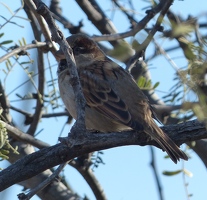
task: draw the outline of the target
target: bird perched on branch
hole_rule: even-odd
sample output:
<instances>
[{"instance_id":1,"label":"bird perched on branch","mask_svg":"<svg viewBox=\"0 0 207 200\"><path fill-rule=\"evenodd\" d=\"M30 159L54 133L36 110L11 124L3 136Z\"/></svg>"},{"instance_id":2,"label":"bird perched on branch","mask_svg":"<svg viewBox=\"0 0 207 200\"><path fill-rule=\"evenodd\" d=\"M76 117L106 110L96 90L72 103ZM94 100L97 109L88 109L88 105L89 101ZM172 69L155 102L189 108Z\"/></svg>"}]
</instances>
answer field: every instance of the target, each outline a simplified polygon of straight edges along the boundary
<instances>
[{"instance_id":1,"label":"bird perched on branch","mask_svg":"<svg viewBox=\"0 0 207 200\"><path fill-rule=\"evenodd\" d=\"M158 143L162 149L166 151L175 164L181 158L185 160L188 159L185 153L181 151L175 143L157 126L152 117L156 116L147 98L136 84L131 75L105 55L105 54L92 39L82 34L76 34L67 38L67 41L72 49L76 64L82 88L87 104L85 110L85 121L87 129L94 129L103 132L111 132L120 131L128 129L133 129L139 131L143 131ZM71 115L76 119L77 117L75 102L75 98L72 86L70 84L70 78L69 71L66 65L66 61L63 53L60 49L56 54L60 60L58 72L58 79L60 94L65 105Z\"/></svg>"}]
</instances>

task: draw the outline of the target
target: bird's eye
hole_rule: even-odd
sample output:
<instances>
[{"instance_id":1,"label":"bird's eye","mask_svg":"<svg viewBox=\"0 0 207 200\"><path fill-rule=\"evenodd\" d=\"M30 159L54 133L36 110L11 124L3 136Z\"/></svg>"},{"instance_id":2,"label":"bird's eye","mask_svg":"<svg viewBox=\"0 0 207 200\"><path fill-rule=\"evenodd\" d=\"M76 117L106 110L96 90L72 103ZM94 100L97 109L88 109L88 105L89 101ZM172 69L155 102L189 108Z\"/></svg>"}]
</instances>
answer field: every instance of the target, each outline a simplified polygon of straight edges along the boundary
<instances>
[{"instance_id":1,"label":"bird's eye","mask_svg":"<svg viewBox=\"0 0 207 200\"><path fill-rule=\"evenodd\" d=\"M86 50L85 48L80 46L77 46L73 48L73 53L77 55L78 54L84 54Z\"/></svg>"}]
</instances>

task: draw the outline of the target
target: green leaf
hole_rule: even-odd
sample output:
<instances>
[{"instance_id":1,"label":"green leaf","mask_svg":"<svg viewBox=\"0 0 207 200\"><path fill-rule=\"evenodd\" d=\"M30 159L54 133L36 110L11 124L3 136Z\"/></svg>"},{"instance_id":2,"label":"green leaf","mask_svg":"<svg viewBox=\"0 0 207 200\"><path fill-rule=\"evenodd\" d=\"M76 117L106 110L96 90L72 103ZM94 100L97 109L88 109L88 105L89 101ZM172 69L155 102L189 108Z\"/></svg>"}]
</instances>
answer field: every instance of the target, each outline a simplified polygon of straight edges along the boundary
<instances>
[{"instance_id":1,"label":"green leaf","mask_svg":"<svg viewBox=\"0 0 207 200\"><path fill-rule=\"evenodd\" d=\"M19 63L22 65L28 64L28 65L32 63L32 60L28 61L22 62ZM28 70L29 68L29 66L24 67L25 70Z\"/></svg>"},{"instance_id":2,"label":"green leaf","mask_svg":"<svg viewBox=\"0 0 207 200\"><path fill-rule=\"evenodd\" d=\"M23 36L22 40L24 44L25 45L26 45L26 41L24 37Z\"/></svg>"},{"instance_id":3,"label":"green leaf","mask_svg":"<svg viewBox=\"0 0 207 200\"><path fill-rule=\"evenodd\" d=\"M8 160L10 158L4 154L3 155L0 151L0 157L5 160Z\"/></svg>"},{"instance_id":4,"label":"green leaf","mask_svg":"<svg viewBox=\"0 0 207 200\"><path fill-rule=\"evenodd\" d=\"M152 83L151 80L147 81L145 84L145 88L147 89L151 89L151 88Z\"/></svg>"},{"instance_id":5,"label":"green leaf","mask_svg":"<svg viewBox=\"0 0 207 200\"><path fill-rule=\"evenodd\" d=\"M20 98L21 99L23 99L23 97L17 93L16 92L16 96Z\"/></svg>"},{"instance_id":6,"label":"green leaf","mask_svg":"<svg viewBox=\"0 0 207 200\"><path fill-rule=\"evenodd\" d=\"M22 44L21 40L18 40L21 47L24 45Z\"/></svg>"},{"instance_id":7,"label":"green leaf","mask_svg":"<svg viewBox=\"0 0 207 200\"><path fill-rule=\"evenodd\" d=\"M1 70L7 75L9 73L4 69Z\"/></svg>"},{"instance_id":8,"label":"green leaf","mask_svg":"<svg viewBox=\"0 0 207 200\"><path fill-rule=\"evenodd\" d=\"M10 71L10 69L12 66L12 65L9 59L8 59L5 64L6 64L7 70Z\"/></svg>"},{"instance_id":9,"label":"green leaf","mask_svg":"<svg viewBox=\"0 0 207 200\"><path fill-rule=\"evenodd\" d=\"M0 33L0 39L4 34L5 33Z\"/></svg>"},{"instance_id":10,"label":"green leaf","mask_svg":"<svg viewBox=\"0 0 207 200\"><path fill-rule=\"evenodd\" d=\"M178 174L182 172L184 170L178 170L174 171L163 171L163 175L169 176L173 176Z\"/></svg>"},{"instance_id":11,"label":"green leaf","mask_svg":"<svg viewBox=\"0 0 207 200\"><path fill-rule=\"evenodd\" d=\"M173 95L173 96L171 100L171 102L174 102L176 98L177 96L178 98L178 96L181 92L180 91L174 94Z\"/></svg>"},{"instance_id":12,"label":"green leaf","mask_svg":"<svg viewBox=\"0 0 207 200\"><path fill-rule=\"evenodd\" d=\"M0 46L11 43L14 41L12 40L7 40L2 42L1 41Z\"/></svg>"},{"instance_id":13,"label":"green leaf","mask_svg":"<svg viewBox=\"0 0 207 200\"><path fill-rule=\"evenodd\" d=\"M157 88L159 86L160 82L156 82L153 87L153 89Z\"/></svg>"},{"instance_id":14,"label":"green leaf","mask_svg":"<svg viewBox=\"0 0 207 200\"><path fill-rule=\"evenodd\" d=\"M155 84L152 88L152 81L147 79L146 77L142 76L140 76L137 82L137 84L140 89L149 90L153 89L159 85L159 82L155 83Z\"/></svg>"},{"instance_id":15,"label":"green leaf","mask_svg":"<svg viewBox=\"0 0 207 200\"><path fill-rule=\"evenodd\" d=\"M141 76L138 81L137 84L140 88L143 88L145 84L146 80L146 78L142 76Z\"/></svg>"}]
</instances>

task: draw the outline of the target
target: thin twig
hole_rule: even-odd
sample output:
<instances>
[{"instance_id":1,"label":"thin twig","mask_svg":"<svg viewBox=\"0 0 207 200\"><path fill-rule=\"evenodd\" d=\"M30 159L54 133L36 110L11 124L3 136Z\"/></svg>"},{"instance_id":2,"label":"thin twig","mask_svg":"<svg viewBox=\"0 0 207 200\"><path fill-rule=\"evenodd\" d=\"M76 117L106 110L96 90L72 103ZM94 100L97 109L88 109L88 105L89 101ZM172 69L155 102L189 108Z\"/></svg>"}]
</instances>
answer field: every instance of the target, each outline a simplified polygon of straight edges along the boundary
<instances>
[{"instance_id":1,"label":"thin twig","mask_svg":"<svg viewBox=\"0 0 207 200\"><path fill-rule=\"evenodd\" d=\"M60 165L53 173L51 176L50 176L36 187L30 190L30 192L26 195L23 193L18 194L18 198L21 200L29 200L31 198L40 191L42 190L53 181L54 181L54 180L59 174L68 163L70 161L66 162L65 163Z\"/></svg>"},{"instance_id":2,"label":"thin twig","mask_svg":"<svg viewBox=\"0 0 207 200\"><path fill-rule=\"evenodd\" d=\"M43 52L39 49L37 49L38 54L38 58L37 67L39 76L38 77L38 81L37 98L36 102L35 111L33 117L32 123L31 123L29 128L27 132L28 134L33 135L34 135L38 125L40 119L41 119L43 103L44 89L45 70L44 69L44 59Z\"/></svg>"},{"instance_id":3,"label":"thin twig","mask_svg":"<svg viewBox=\"0 0 207 200\"><path fill-rule=\"evenodd\" d=\"M35 42L35 44L27 44L27 45L16 48L10 52L9 52L3 56L1 57L0 58L0 63L10 58L10 57L15 55L23 51L25 51L31 49L42 47L46 46L49 44L45 42Z\"/></svg>"},{"instance_id":4,"label":"thin twig","mask_svg":"<svg viewBox=\"0 0 207 200\"><path fill-rule=\"evenodd\" d=\"M172 3L172 0L170 1L166 1L164 0L164 3L162 0L160 3L162 6L161 11L154 27L149 33L147 37L142 44L140 44L136 51L135 55L131 58L127 65L127 68L130 68L131 63L135 63L139 58L142 51L145 51L148 46L152 40L154 36L157 31L160 31L161 27L161 24L164 18L164 17ZM152 10L148 12L150 13L155 11ZM149 15L151 14L147 14Z\"/></svg>"},{"instance_id":5,"label":"thin twig","mask_svg":"<svg viewBox=\"0 0 207 200\"><path fill-rule=\"evenodd\" d=\"M94 35L92 38L96 41L111 41L121 39L128 37L133 36L139 32L140 31L144 29L147 24L155 15L161 11L162 14L166 13L167 10L171 5L173 1L172 0L168 1L164 0L161 0L160 3L151 10L147 12L147 15L141 20L139 22L134 28L129 31L121 33L108 35L98 36ZM160 15L160 20L162 16L163 15ZM157 22L158 24L158 21Z\"/></svg>"},{"instance_id":6,"label":"thin twig","mask_svg":"<svg viewBox=\"0 0 207 200\"><path fill-rule=\"evenodd\" d=\"M164 200L162 187L160 181L158 174L157 168L156 166L156 162L154 152L154 150L152 146L150 146L151 158L151 164L150 162L153 171L156 182L158 193L159 194L159 198L160 200Z\"/></svg>"},{"instance_id":7,"label":"thin twig","mask_svg":"<svg viewBox=\"0 0 207 200\"><path fill-rule=\"evenodd\" d=\"M51 36L51 34L45 21L36 11L36 7L33 1L34 0L24 0L25 4L27 4L27 5L31 11L33 11L34 14L37 20L38 21L41 28L41 32L44 36L46 41L51 41L52 46L51 51L53 54L54 56L57 49L55 45L53 41L52 43Z\"/></svg>"}]
</instances>

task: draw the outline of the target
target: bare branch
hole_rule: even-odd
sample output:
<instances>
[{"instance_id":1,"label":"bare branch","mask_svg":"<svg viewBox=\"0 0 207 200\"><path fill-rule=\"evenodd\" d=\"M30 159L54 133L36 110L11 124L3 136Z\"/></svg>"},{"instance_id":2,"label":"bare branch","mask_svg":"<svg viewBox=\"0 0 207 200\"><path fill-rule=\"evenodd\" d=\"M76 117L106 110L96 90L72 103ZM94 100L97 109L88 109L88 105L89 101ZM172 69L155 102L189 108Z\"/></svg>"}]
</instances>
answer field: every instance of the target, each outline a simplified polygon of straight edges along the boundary
<instances>
[{"instance_id":1,"label":"bare branch","mask_svg":"<svg viewBox=\"0 0 207 200\"><path fill-rule=\"evenodd\" d=\"M171 0L169 1L161 0L159 4L157 4L157 6L150 10L146 11L147 15L141 20L139 22L132 30L122 33L112 34L111 35L95 36L91 37L96 41L111 41L121 39L128 37L133 36L146 27L147 23L158 13L161 11L162 15L160 15L160 20L162 16L164 17L163 13L164 14L165 14L171 5L173 1ZM154 30L155 32L155 29Z\"/></svg>"},{"instance_id":2,"label":"bare branch","mask_svg":"<svg viewBox=\"0 0 207 200\"><path fill-rule=\"evenodd\" d=\"M43 47L48 45L50 46L48 43L44 42L36 42L32 44L27 44L27 45L16 48L10 52L1 57L0 58L0 63L10 58L10 57L20 53L23 51L29 50L30 49Z\"/></svg>"},{"instance_id":3,"label":"bare branch","mask_svg":"<svg viewBox=\"0 0 207 200\"><path fill-rule=\"evenodd\" d=\"M74 25L67 19L63 16L62 15L62 10L59 6L59 3L61 2L54 0L51 1L50 10L52 13L53 18L57 20L62 24L65 26L63 27L69 30L71 34L76 34L82 32L81 29L83 25L82 21L79 22L79 25L76 26Z\"/></svg>"},{"instance_id":4,"label":"bare branch","mask_svg":"<svg viewBox=\"0 0 207 200\"><path fill-rule=\"evenodd\" d=\"M38 88L36 104L32 122L27 132L28 134L33 135L34 135L38 125L40 119L41 119L43 103L44 87L45 70L44 69L44 61L43 52L39 49L37 50L38 54L38 60L37 64L39 77L38 75Z\"/></svg>"},{"instance_id":5,"label":"bare branch","mask_svg":"<svg viewBox=\"0 0 207 200\"><path fill-rule=\"evenodd\" d=\"M80 198L75 194L74 193L70 187L66 186L63 182L55 180L49 185L45 188L37 193L38 197L43 200L49 200L47 199L54 200L80 200ZM14 142L13 141L13 145L18 147L19 154L18 155L16 154L10 153L9 158L9 162L14 163L19 159L28 155L34 153L34 147L28 144L23 143L18 141ZM52 175L52 170L48 169L31 178L26 180L19 183L17 183L27 189L34 188L41 183L50 176Z\"/></svg>"},{"instance_id":6,"label":"bare branch","mask_svg":"<svg viewBox=\"0 0 207 200\"><path fill-rule=\"evenodd\" d=\"M45 180L37 186L35 188L31 189L29 193L28 194L22 193L18 194L18 198L21 200L29 200L31 198L40 191L42 190L53 181L54 181L54 180L59 174L63 169L66 166L67 162L63 164L62 164L55 170L51 176L50 176Z\"/></svg>"},{"instance_id":7,"label":"bare branch","mask_svg":"<svg viewBox=\"0 0 207 200\"><path fill-rule=\"evenodd\" d=\"M159 198L160 200L164 200L162 187L160 181L158 174L158 170L157 169L155 156L153 147L151 146L150 145L151 157L151 163L150 163L154 174L157 187L158 192L159 194Z\"/></svg>"},{"instance_id":8,"label":"bare branch","mask_svg":"<svg viewBox=\"0 0 207 200\"><path fill-rule=\"evenodd\" d=\"M70 77L70 82L73 88L73 89L75 96L77 112L77 118L76 122L72 128L70 134L71 132L71 136L73 136L77 135L76 137L85 132L84 130L86 130L85 125L85 109L86 101L84 96L82 90L76 66L71 47L69 45L61 32L56 25L48 8L41 1L35 0L34 1L37 7L37 12L43 16L47 22L52 33L52 36L53 40L59 44L66 57L68 69L69 69Z\"/></svg>"},{"instance_id":9,"label":"bare branch","mask_svg":"<svg viewBox=\"0 0 207 200\"><path fill-rule=\"evenodd\" d=\"M113 34L117 33L117 30L115 28L115 27L111 21L110 21L102 10L97 3L93 0L87 1L89 0L76 0L76 1L81 8L86 14L87 15L89 20L95 25L102 34ZM114 46L118 45L119 43L119 41L116 41L114 40L110 43Z\"/></svg>"},{"instance_id":10,"label":"bare branch","mask_svg":"<svg viewBox=\"0 0 207 200\"><path fill-rule=\"evenodd\" d=\"M92 190L96 198L96 199L101 200L106 200L107 198L104 192L104 191L96 177L91 169L92 168L88 168L86 169L78 165L76 162L72 161L71 163L70 161L70 165L74 167L83 177L86 181Z\"/></svg>"},{"instance_id":11,"label":"bare branch","mask_svg":"<svg viewBox=\"0 0 207 200\"><path fill-rule=\"evenodd\" d=\"M36 7L33 1L31 0L24 0L25 3L34 14L39 23L39 24L41 28L41 34L42 32L44 36L47 41L51 41L51 42L53 46L53 48L51 50L52 53L55 54L56 50L55 44L52 42L51 38L51 34L46 23L45 24L45 20L36 12Z\"/></svg>"}]
</instances>

